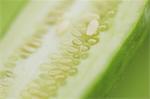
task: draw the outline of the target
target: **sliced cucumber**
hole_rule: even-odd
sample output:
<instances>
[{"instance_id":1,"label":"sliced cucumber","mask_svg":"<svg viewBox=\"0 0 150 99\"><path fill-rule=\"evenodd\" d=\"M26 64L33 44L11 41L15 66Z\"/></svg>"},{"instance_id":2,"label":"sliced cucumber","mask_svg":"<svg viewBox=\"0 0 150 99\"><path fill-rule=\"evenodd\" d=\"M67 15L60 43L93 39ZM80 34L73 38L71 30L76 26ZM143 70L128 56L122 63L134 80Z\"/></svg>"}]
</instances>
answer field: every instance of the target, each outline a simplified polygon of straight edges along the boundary
<instances>
[{"instance_id":1,"label":"sliced cucumber","mask_svg":"<svg viewBox=\"0 0 150 99\"><path fill-rule=\"evenodd\" d=\"M5 37L1 40L0 45L0 95L1 93L0 99L71 99L100 99L105 97L107 93L114 83L125 65L127 65L128 61L137 47L148 33L148 28L149 18L145 18L145 9L148 8L148 0L84 0L50 0L38 1L32 0L17 18L17 19L12 25Z\"/></svg>"}]
</instances>

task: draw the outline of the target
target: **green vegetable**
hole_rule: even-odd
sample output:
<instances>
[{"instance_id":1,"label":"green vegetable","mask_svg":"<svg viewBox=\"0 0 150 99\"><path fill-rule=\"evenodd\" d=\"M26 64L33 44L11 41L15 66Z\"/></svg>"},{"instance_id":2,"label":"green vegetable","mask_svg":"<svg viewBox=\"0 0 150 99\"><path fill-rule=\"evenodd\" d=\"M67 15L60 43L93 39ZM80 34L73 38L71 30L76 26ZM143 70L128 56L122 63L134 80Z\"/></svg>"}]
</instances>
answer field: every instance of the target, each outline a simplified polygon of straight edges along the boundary
<instances>
[{"instance_id":1,"label":"green vegetable","mask_svg":"<svg viewBox=\"0 0 150 99\"><path fill-rule=\"evenodd\" d=\"M22 11L6 34L2 39L0 43L0 95L0 99L65 99L100 99L106 97L108 92L118 78L123 69L128 63L128 62L132 57L135 51L148 34L149 28L148 29L149 19L149 0L107 0L109 1L101 0L59 0L59 2L54 0L44 1L30 1Z\"/></svg>"}]
</instances>

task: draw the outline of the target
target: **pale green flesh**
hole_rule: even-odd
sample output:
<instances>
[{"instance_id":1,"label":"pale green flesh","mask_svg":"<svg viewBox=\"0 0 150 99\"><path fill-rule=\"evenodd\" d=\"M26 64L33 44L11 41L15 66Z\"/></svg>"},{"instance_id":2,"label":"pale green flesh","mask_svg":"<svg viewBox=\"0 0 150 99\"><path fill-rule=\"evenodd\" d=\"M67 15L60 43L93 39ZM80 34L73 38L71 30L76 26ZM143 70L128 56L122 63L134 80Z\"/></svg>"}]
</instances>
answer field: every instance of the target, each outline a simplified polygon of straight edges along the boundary
<instances>
[{"instance_id":1,"label":"pale green flesh","mask_svg":"<svg viewBox=\"0 0 150 99\"><path fill-rule=\"evenodd\" d=\"M96 75L102 75L105 70L106 70L109 63L112 59L112 58L117 52L118 51L125 40L130 34L130 33L136 24L137 21L140 16L144 6L145 5L143 1L136 1L138 0L128 1L124 0L125 2L121 5L120 6L119 10L111 29L110 29L106 32L100 35L101 41L101 43L97 44L91 51L91 55L88 59L88 60L83 62L79 67L80 67L78 74L80 76L72 77L74 78L69 78L68 81L67 85L62 88L61 89L59 92L58 97L60 97L55 99L68 99L71 97L73 97L73 99L80 99L84 93L90 89L90 84L94 84L94 83L97 78L100 79L100 77ZM76 91L72 90L74 89L78 91ZM90 62L88 61L91 60Z\"/></svg>"},{"instance_id":2,"label":"pale green flesh","mask_svg":"<svg viewBox=\"0 0 150 99\"><path fill-rule=\"evenodd\" d=\"M96 78L97 80L97 75L103 74L112 58L117 52L120 48L124 41L130 36L130 32L134 27L143 10L146 0L145 1L139 0L128 1L126 0L122 0L122 3L120 4L119 5L117 13L114 19L113 20L112 26L108 30L104 32L99 34L100 41L97 45L93 46L90 50L90 55L86 60L82 61L78 67L78 71L77 74L67 79L67 83L59 88L58 94L56 95L56 99L80 99L85 92L90 88L91 84L94 84L95 80ZM22 61L21 61L16 65L15 72L16 77L13 83L9 95L8 93L8 97L5 99L19 99L18 96L20 95L20 91L25 88L26 83L29 82L34 79L37 74L39 73L40 69L38 69L38 66L46 60L48 56L48 54L53 53L59 51L58 48L63 40L71 36L65 36L65 34L60 35L56 33L57 34L53 34L53 28L56 28L52 26L48 29L50 30L48 34L44 36L44 38L42 41L45 43L38 49L39 50L27 59ZM14 24L4 39L1 41L0 46L1 55L0 58L1 62L5 61L14 51L18 46L24 42L35 30L36 29L31 27L37 27L37 24L42 24L39 22L43 21L44 17L46 16L48 12L51 7L55 6L53 2L53 4L44 2L40 4L35 5L35 4L31 2L24 10L21 14L17 21ZM80 14L82 13L82 10L88 9L88 5L83 6L81 2L88 2L83 0L77 0L74 4L67 13L69 13L64 15L67 19L71 18L73 19L80 18ZM22 26L22 24L28 24L28 22L30 22L31 23L27 26ZM26 17L29 17L29 21L25 21ZM12 39L14 36L15 40L13 42ZM16 38L18 34L19 36L20 34L19 38ZM12 46L10 43L11 40Z\"/></svg>"}]
</instances>

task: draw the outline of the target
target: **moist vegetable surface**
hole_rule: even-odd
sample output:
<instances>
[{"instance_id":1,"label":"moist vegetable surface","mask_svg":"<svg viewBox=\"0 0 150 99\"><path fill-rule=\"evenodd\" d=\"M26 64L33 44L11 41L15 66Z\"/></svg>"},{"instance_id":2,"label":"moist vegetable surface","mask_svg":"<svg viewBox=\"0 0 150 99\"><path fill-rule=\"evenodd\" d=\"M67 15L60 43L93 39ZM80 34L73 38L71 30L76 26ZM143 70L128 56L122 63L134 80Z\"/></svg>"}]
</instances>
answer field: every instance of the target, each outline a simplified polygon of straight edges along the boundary
<instances>
[{"instance_id":1,"label":"moist vegetable surface","mask_svg":"<svg viewBox=\"0 0 150 99\"><path fill-rule=\"evenodd\" d=\"M0 99L99 99L104 98L111 87L112 87L122 70L128 62L134 52L147 35L149 30L148 28L149 20L149 0L48 0L50 1L44 0L43 1L37 0L30 0L10 27L5 35L0 42Z\"/></svg>"}]
</instances>

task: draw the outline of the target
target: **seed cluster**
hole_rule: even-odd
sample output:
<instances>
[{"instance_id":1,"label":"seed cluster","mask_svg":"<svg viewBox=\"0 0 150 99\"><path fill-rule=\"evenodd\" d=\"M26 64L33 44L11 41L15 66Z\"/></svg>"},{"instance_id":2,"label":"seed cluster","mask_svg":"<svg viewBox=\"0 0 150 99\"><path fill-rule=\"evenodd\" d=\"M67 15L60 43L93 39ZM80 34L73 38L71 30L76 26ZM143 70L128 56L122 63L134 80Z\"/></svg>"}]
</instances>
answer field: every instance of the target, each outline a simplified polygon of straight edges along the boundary
<instances>
[{"instance_id":1,"label":"seed cluster","mask_svg":"<svg viewBox=\"0 0 150 99\"><path fill-rule=\"evenodd\" d=\"M6 65L16 66L15 65L15 61L21 59L25 59L27 58L37 50L41 45L43 36L45 35L46 32L47 34L48 28L49 26L47 25L51 25L51 21L54 24L57 19L56 18L63 14L65 10L66 7L67 9L67 5L72 5L70 4L74 1L72 0L64 0L66 1L61 1L61 3L57 6L56 7L56 8L51 9L49 12L48 17L47 15L45 19L47 19L42 26L38 28L35 34L33 34L33 36L26 42L25 43L25 44L16 51L14 55L13 55L8 59L11 59L7 62L6 62L7 64ZM46 24L48 23L50 22L50 24Z\"/></svg>"},{"instance_id":2,"label":"seed cluster","mask_svg":"<svg viewBox=\"0 0 150 99\"><path fill-rule=\"evenodd\" d=\"M101 12L100 14L95 10L99 9L99 6L94 6L97 5L93 3L94 7L90 9L94 9L92 13L86 18L84 17L85 20L79 20L79 22L77 22L75 27L76 31L71 31L72 37L73 38L70 43L64 46L62 43L63 48L61 48L59 52L54 54L55 55L49 55L49 59L44 63L40 65L40 72L36 78L28 84L26 88L21 92L21 99L47 99L57 94L58 89L63 85L68 77L77 73L78 71L77 67L82 61L88 57L90 48L99 42L99 33L108 29L111 22L112 21L106 22L115 14L114 10L107 9L107 11L102 11L106 13L105 14L105 16L101 16ZM46 23L46 28L44 27L43 26L39 28L37 32L22 46L16 50L15 54L11 55L5 63L4 62L5 67L1 70L0 71L0 94L6 93L5 90L6 88L7 90L10 82L13 77L13 68L15 67L18 60L26 59L27 58L38 50L40 47L42 43L42 39L48 29L47 26L56 24L62 20L60 17L68 7L67 5L72 5L70 4L74 1L72 0L68 0L65 4L64 2L55 8L51 10L46 18L46 22L44 22L44 26L45 26ZM102 18L100 17L105 17L107 18ZM1 99L1 95L0 98Z\"/></svg>"},{"instance_id":3,"label":"seed cluster","mask_svg":"<svg viewBox=\"0 0 150 99\"><path fill-rule=\"evenodd\" d=\"M90 1L91 5L91 9L93 13L94 12L98 14L98 16L100 16L99 20L101 23L101 25L100 30L103 31L107 30L110 26L111 28L111 26L113 22L111 20L113 16L114 18L115 13L116 15L117 9L117 8L120 2L121 4L122 0L92 0Z\"/></svg>"},{"instance_id":4,"label":"seed cluster","mask_svg":"<svg viewBox=\"0 0 150 99\"><path fill-rule=\"evenodd\" d=\"M60 2L58 5L51 9L50 10L48 15L46 19L46 22L50 25L54 25L61 21L62 19L61 15L62 17L64 13L70 6L71 6L74 1L75 0L64 0L66 1L63 0L58 1Z\"/></svg>"},{"instance_id":5,"label":"seed cluster","mask_svg":"<svg viewBox=\"0 0 150 99\"><path fill-rule=\"evenodd\" d=\"M13 80L12 72L10 70L4 69L6 70L0 70L0 99L4 99L5 96L6 98L7 92L9 89L9 85L10 85L12 80Z\"/></svg>"},{"instance_id":6,"label":"seed cluster","mask_svg":"<svg viewBox=\"0 0 150 99\"><path fill-rule=\"evenodd\" d=\"M12 56L11 55L8 59L4 64L4 66L0 71L0 94L4 94L0 96L0 97L4 97L2 98L0 98L1 99L3 99L6 95L10 85L11 85L11 81L15 78L13 73L13 69L16 65L19 60L25 59L27 58L39 48L42 42L41 41L42 36L43 38L43 34L38 34L40 33L33 35L30 39L29 41L28 41L21 47L17 50L16 49L16 54L15 52Z\"/></svg>"},{"instance_id":7,"label":"seed cluster","mask_svg":"<svg viewBox=\"0 0 150 99\"><path fill-rule=\"evenodd\" d=\"M89 53L90 48L99 42L99 33L108 29L108 24L106 24L106 20L99 20L100 15L95 13L91 13L91 15L89 15L91 19L87 18L87 20L82 20L82 23L78 24L78 26L74 28L77 30L75 32L74 30L72 34L73 38L69 44L65 45L62 44L63 47L60 49L59 53L55 53L54 55L50 55L48 61L40 65L40 70L41 70L37 77L27 85L27 86L22 92L21 99L30 99L34 97L34 98L39 99L48 99L51 97L56 95L58 90L65 82L68 77L72 75L75 75L78 71L77 67L82 61L83 60L87 58ZM109 18L113 16L115 14L113 10L109 10L108 8L107 14L105 16L109 16ZM98 6L97 9L99 8ZM108 17L107 18L108 21ZM87 23L88 21L88 25Z\"/></svg>"},{"instance_id":8,"label":"seed cluster","mask_svg":"<svg viewBox=\"0 0 150 99\"><path fill-rule=\"evenodd\" d=\"M60 4L55 7L49 11L48 17L47 15L45 19L47 19L45 23L44 21L44 25L43 23L42 26L39 27L35 33L31 36L29 40L23 44L22 45L22 46L15 51L14 54L7 58L9 59L3 64L7 67L12 67L16 65L16 61L21 59L25 59L29 57L32 54L40 47L42 43L42 39L45 34L46 33L47 33L49 25L53 25L51 24L46 24L50 22L50 21L54 21L51 23L56 23L57 22L53 22L57 20L56 18L61 16L59 15L62 15L69 5L71 6L71 2L72 4L74 0L67 0L63 1L60 1Z\"/></svg>"},{"instance_id":9,"label":"seed cluster","mask_svg":"<svg viewBox=\"0 0 150 99\"><path fill-rule=\"evenodd\" d=\"M3 67L0 71L0 93L5 93L4 88L7 89L8 89L9 83L10 81L9 80L14 78L13 75L13 67L14 69L16 65L19 60L23 60L28 58L31 55L37 51L40 47L42 43L42 39L45 34L46 32L47 34L48 29L48 25L53 25L57 23L57 21L60 21L60 17L69 6L70 5L71 7L71 3L75 0L64 0L66 1L61 1L61 3L57 6L56 7L56 8L50 10L48 16L46 16L46 21L42 26L37 29L36 33L35 33L31 36L29 40L23 44L22 45L21 47L17 48L17 50L10 56L8 58L4 63L4 69ZM3 81L3 85L2 83ZM5 86L4 84L5 82Z\"/></svg>"},{"instance_id":10,"label":"seed cluster","mask_svg":"<svg viewBox=\"0 0 150 99\"><path fill-rule=\"evenodd\" d=\"M8 74L6 74L7 73L7 71L3 71L3 73L2 72L0 73L0 99L4 99L6 96L7 95L7 91L10 89L8 87L12 80L11 78L8 78L8 76L10 76L11 74L8 73ZM6 78L4 79L4 78ZM9 74L9 75L8 74Z\"/></svg>"},{"instance_id":11,"label":"seed cluster","mask_svg":"<svg viewBox=\"0 0 150 99\"><path fill-rule=\"evenodd\" d=\"M77 67L83 59L87 58L89 49L94 45L99 42L98 33L97 29L95 29L94 28L94 33L89 35L88 33L80 33L80 37L79 35L74 36L73 34L74 38L71 43L66 47L63 49L59 49L62 51L59 53L54 54L56 55L51 55L46 63L42 64L41 63L40 69L41 71L37 79L33 80L23 92L22 97L22 99L29 99L33 97L36 97L36 99L47 99L51 96L55 95L57 93L57 89L63 84L64 84L66 79L71 75L72 75L76 74L77 70ZM87 29L90 27L92 29L90 26ZM91 25L90 23L89 25Z\"/></svg>"},{"instance_id":12,"label":"seed cluster","mask_svg":"<svg viewBox=\"0 0 150 99\"><path fill-rule=\"evenodd\" d=\"M26 40L28 41L24 43L23 46L22 46L16 50L14 54L13 54L9 57L8 58L6 62L4 64L6 68L14 68L12 67L16 66L16 62L19 60L22 60L27 58L36 51L37 51L37 49L41 46L43 35L44 37L44 33L36 33L38 34L34 34L29 40Z\"/></svg>"}]
</instances>

